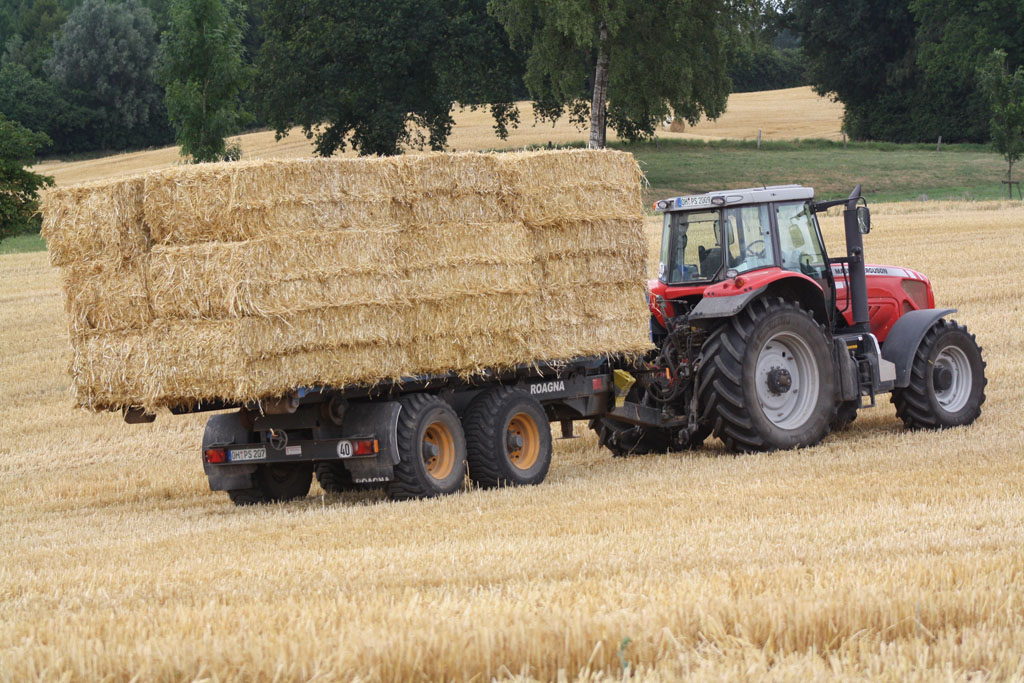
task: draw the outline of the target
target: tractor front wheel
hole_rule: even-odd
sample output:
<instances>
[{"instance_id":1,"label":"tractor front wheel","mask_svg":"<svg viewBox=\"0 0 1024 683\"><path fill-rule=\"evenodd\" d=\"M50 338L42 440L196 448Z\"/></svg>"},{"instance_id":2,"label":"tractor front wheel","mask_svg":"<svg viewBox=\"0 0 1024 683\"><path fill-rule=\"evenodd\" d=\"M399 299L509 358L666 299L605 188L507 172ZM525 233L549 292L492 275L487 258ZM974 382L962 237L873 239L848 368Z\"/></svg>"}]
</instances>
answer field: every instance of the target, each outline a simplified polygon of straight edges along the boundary
<instances>
[{"instance_id":1,"label":"tractor front wheel","mask_svg":"<svg viewBox=\"0 0 1024 683\"><path fill-rule=\"evenodd\" d=\"M820 442L828 433L837 411L836 374L829 341L823 329L808 312L793 302L773 298L756 300L713 332L704 344L698 386L703 421L712 425L714 433L732 451L767 451L811 446Z\"/></svg>"},{"instance_id":2,"label":"tractor front wheel","mask_svg":"<svg viewBox=\"0 0 1024 683\"><path fill-rule=\"evenodd\" d=\"M908 429L940 429L970 424L979 416L986 397L984 391L987 382L982 351L973 335L955 321L939 320L926 333L917 350L911 369L910 385L905 388L893 390L891 398L897 413Z\"/></svg>"}]
</instances>

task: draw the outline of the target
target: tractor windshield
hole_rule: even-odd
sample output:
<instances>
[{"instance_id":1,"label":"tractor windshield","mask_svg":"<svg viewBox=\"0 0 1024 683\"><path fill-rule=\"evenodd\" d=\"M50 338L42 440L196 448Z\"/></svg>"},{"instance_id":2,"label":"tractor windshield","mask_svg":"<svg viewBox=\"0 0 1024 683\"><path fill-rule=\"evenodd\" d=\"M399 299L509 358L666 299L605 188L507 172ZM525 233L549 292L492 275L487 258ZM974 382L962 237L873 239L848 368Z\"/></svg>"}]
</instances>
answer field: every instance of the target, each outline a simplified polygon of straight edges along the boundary
<instances>
[{"instance_id":1,"label":"tractor windshield","mask_svg":"<svg viewBox=\"0 0 1024 683\"><path fill-rule=\"evenodd\" d=\"M819 280L825 277L825 259L820 238L811 209L806 202L788 202L779 204L776 207L782 267L788 270L799 272Z\"/></svg>"},{"instance_id":2,"label":"tractor windshield","mask_svg":"<svg viewBox=\"0 0 1024 683\"><path fill-rule=\"evenodd\" d=\"M719 270L722 262L719 234L720 230L720 211L703 212L668 212L664 214L661 258L659 269L659 279L669 284L680 284L712 280Z\"/></svg>"},{"instance_id":3,"label":"tractor windshield","mask_svg":"<svg viewBox=\"0 0 1024 683\"><path fill-rule=\"evenodd\" d=\"M664 214L662 246L659 279L668 284L700 283L715 280L722 268L735 270L739 273L774 265L774 253L771 235L770 213L767 205L750 205L720 210L697 212L668 212Z\"/></svg>"}]
</instances>

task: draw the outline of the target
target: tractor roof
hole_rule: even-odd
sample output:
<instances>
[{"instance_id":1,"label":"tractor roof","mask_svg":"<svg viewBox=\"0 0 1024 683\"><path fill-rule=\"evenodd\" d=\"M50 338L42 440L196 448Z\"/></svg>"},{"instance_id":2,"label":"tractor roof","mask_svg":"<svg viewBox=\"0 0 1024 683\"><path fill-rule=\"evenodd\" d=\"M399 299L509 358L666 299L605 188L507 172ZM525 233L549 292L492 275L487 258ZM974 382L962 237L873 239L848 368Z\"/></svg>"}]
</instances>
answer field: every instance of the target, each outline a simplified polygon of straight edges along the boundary
<instances>
[{"instance_id":1,"label":"tractor roof","mask_svg":"<svg viewBox=\"0 0 1024 683\"><path fill-rule=\"evenodd\" d=\"M733 206L783 201L795 201L812 199L814 194L813 188L796 185L781 185L754 188L725 190L696 195L682 196L655 202L654 209L658 211L684 211L705 210L725 206Z\"/></svg>"}]
</instances>

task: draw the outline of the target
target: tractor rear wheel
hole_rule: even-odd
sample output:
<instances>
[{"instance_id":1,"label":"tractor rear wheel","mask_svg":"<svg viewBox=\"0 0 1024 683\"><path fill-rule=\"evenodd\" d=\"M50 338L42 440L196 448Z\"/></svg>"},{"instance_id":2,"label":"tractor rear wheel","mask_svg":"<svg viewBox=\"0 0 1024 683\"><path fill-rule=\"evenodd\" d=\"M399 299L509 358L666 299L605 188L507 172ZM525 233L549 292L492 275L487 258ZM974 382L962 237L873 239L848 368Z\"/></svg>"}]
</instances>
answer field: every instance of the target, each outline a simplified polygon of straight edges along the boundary
<instances>
[{"instance_id":1,"label":"tractor rear wheel","mask_svg":"<svg viewBox=\"0 0 1024 683\"><path fill-rule=\"evenodd\" d=\"M908 429L939 429L970 424L979 416L986 397L984 391L987 381L985 374L986 365L975 337L955 321L939 320L926 333L917 350L911 369L910 385L905 388L893 390L891 398L897 413Z\"/></svg>"},{"instance_id":2,"label":"tractor rear wheel","mask_svg":"<svg viewBox=\"0 0 1024 683\"><path fill-rule=\"evenodd\" d=\"M711 424L715 435L732 451L765 451L813 446L828 434L837 409L836 374L826 333L810 314L795 303L776 298L752 301L742 312L725 322L708 337L702 349L703 360L699 373L698 389L703 421Z\"/></svg>"},{"instance_id":3,"label":"tractor rear wheel","mask_svg":"<svg viewBox=\"0 0 1024 683\"><path fill-rule=\"evenodd\" d=\"M427 394L414 394L401 399L402 409L398 419L397 440L400 462L394 466L395 480L388 485L388 496L397 500L431 497L454 493L462 487L466 472L466 440L460 420L452 407L438 397Z\"/></svg>"},{"instance_id":4,"label":"tractor rear wheel","mask_svg":"<svg viewBox=\"0 0 1024 683\"><path fill-rule=\"evenodd\" d=\"M505 387L499 387L485 392L475 399L467 409L463 423L466 435L469 478L482 488L492 488L506 486L537 485L544 480L551 464L552 445L549 421L540 403L524 391Z\"/></svg>"}]
</instances>

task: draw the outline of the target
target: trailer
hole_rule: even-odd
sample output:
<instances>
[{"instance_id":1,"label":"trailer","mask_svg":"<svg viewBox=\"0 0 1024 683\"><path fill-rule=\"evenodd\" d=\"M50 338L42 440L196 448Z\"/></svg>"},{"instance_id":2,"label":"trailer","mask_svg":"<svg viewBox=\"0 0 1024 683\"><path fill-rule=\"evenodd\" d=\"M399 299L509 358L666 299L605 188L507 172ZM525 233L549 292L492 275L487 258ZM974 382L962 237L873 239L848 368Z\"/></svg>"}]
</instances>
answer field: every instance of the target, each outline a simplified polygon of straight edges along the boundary
<instances>
[{"instance_id":1,"label":"trailer","mask_svg":"<svg viewBox=\"0 0 1024 683\"><path fill-rule=\"evenodd\" d=\"M588 420L600 443L618 457L698 448L712 433L734 452L810 447L854 420L861 409L874 406L878 395L888 393L907 429L940 429L970 424L980 416L986 382L982 349L965 327L946 318L954 309L937 309L929 280L923 274L904 268L866 264L862 239L871 229L870 213L858 187L845 199L815 203L812 189L793 185L721 191L657 201L654 208L665 215L660 266L648 292L652 350L643 356L615 355L526 364L505 370L413 377L366 386L297 388L284 397L242 405L205 404L171 411L234 409L209 419L202 443L203 464L212 490L227 492L236 505L284 501L306 496L314 475L327 492L383 487L394 500L453 494L469 479L484 488L541 484L552 460L551 422L559 422L562 438L573 437L574 421ZM835 205L844 207L846 255L829 258L816 215ZM147 421L153 417L128 410L126 421Z\"/></svg>"}]
</instances>

